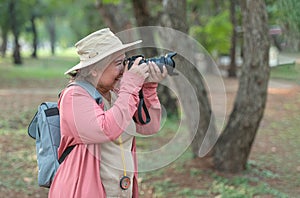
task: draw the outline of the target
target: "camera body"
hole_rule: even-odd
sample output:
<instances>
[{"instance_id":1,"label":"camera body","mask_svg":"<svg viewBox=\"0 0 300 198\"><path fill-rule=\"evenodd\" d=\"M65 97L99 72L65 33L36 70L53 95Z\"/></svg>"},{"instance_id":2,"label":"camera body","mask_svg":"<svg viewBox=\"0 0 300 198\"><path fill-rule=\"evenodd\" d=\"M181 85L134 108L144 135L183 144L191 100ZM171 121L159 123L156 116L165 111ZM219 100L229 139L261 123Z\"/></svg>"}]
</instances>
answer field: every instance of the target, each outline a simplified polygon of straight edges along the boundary
<instances>
[{"instance_id":1,"label":"camera body","mask_svg":"<svg viewBox=\"0 0 300 198\"><path fill-rule=\"evenodd\" d=\"M140 64L145 63L149 63L147 62L152 61L157 64L162 73L163 71L163 66L166 66L166 68L168 72L168 74L172 76L172 75L176 75L178 74L174 72L175 65L175 61L172 58L178 53L174 52L169 52L171 53L167 53L165 56L155 57L150 58L146 59L145 58L143 55L138 55L130 57L125 60L125 63L129 62L128 63L128 69L130 69L134 62L137 58L142 57L142 60L138 63Z\"/></svg>"}]
</instances>

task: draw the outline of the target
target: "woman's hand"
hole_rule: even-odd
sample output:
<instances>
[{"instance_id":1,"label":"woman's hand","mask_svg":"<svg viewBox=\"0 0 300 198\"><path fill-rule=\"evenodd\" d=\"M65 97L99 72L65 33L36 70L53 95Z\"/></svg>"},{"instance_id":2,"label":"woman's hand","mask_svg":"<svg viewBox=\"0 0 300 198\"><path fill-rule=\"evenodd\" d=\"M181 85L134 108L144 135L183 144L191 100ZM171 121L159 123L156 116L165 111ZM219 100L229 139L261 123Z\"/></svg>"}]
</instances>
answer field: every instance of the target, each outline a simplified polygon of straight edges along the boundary
<instances>
[{"instance_id":1,"label":"woman's hand","mask_svg":"<svg viewBox=\"0 0 300 198\"><path fill-rule=\"evenodd\" d=\"M149 66L145 63L143 63L139 65L139 63L142 58L140 57L136 59L130 69L129 71L128 69L128 65L127 63L125 71L134 73L138 75L139 76L143 77L144 80L148 78L150 74L149 73Z\"/></svg>"},{"instance_id":2,"label":"woman's hand","mask_svg":"<svg viewBox=\"0 0 300 198\"><path fill-rule=\"evenodd\" d=\"M160 68L155 63L151 61L149 62L148 62L150 73L149 77L145 80L145 83L150 82L158 83L164 79L165 77L166 79L167 74L167 70L165 66L163 66L163 72L161 72Z\"/></svg>"}]
</instances>

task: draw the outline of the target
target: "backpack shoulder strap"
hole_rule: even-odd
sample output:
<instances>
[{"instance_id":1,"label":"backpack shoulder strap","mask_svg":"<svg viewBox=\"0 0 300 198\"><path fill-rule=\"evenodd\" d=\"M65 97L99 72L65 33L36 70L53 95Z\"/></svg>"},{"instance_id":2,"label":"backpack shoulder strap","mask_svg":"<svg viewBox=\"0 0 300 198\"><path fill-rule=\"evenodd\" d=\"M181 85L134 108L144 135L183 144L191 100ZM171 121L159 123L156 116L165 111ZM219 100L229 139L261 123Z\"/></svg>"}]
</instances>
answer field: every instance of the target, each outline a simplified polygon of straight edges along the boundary
<instances>
[{"instance_id":1,"label":"backpack shoulder strap","mask_svg":"<svg viewBox=\"0 0 300 198\"><path fill-rule=\"evenodd\" d=\"M81 87L87 91L95 100L97 103L98 104L102 103L102 96L98 91L93 85L86 81L75 81L71 83L67 86L69 87L70 86L77 85Z\"/></svg>"},{"instance_id":2,"label":"backpack shoulder strap","mask_svg":"<svg viewBox=\"0 0 300 198\"><path fill-rule=\"evenodd\" d=\"M64 151L61 156L58 160L59 164L61 164L67 156L73 149L76 145L72 145L72 146L67 147Z\"/></svg>"},{"instance_id":3,"label":"backpack shoulder strap","mask_svg":"<svg viewBox=\"0 0 300 198\"><path fill-rule=\"evenodd\" d=\"M84 81L75 81L71 83L66 87L68 87L72 86L77 85L81 87L87 91L95 100L97 103L98 104L102 103L102 97L100 93L99 93L95 87L88 82ZM58 160L59 164L61 164L67 156L73 149L76 145L72 145L72 146L67 147L64 151L61 156Z\"/></svg>"}]
</instances>

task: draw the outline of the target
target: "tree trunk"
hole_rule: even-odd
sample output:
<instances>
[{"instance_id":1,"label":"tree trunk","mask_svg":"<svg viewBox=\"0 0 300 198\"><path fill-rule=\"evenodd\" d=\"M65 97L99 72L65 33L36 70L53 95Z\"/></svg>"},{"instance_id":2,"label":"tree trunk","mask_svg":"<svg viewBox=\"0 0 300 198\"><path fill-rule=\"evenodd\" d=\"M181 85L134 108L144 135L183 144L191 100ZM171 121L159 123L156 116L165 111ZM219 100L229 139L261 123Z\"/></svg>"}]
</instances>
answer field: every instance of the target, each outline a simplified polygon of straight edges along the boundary
<instances>
[{"instance_id":1,"label":"tree trunk","mask_svg":"<svg viewBox=\"0 0 300 198\"><path fill-rule=\"evenodd\" d=\"M1 56L4 57L6 56L7 45L8 39L8 34L7 30L2 29L2 35L1 33L2 40L1 49L0 47L1 52Z\"/></svg>"},{"instance_id":2,"label":"tree trunk","mask_svg":"<svg viewBox=\"0 0 300 198\"><path fill-rule=\"evenodd\" d=\"M141 0L132 0L133 8L135 15L135 16L138 26L148 26L155 25L156 21L151 15L149 10L147 1Z\"/></svg>"},{"instance_id":3,"label":"tree trunk","mask_svg":"<svg viewBox=\"0 0 300 198\"><path fill-rule=\"evenodd\" d=\"M56 37L56 32L55 21L55 17L53 16L49 16L47 23L47 27L50 39L50 43L51 53L53 55L55 55L55 51Z\"/></svg>"},{"instance_id":4,"label":"tree trunk","mask_svg":"<svg viewBox=\"0 0 300 198\"><path fill-rule=\"evenodd\" d=\"M10 12L10 6L9 2L4 3L6 4L2 4L1 13L2 11L1 19L2 23L1 21L0 29L2 42L0 48L0 52L2 57L4 57L6 56L8 40L8 32L11 27L10 23L11 25L10 19L11 21Z\"/></svg>"},{"instance_id":5,"label":"tree trunk","mask_svg":"<svg viewBox=\"0 0 300 198\"><path fill-rule=\"evenodd\" d=\"M115 33L119 32L132 27L132 25L129 19L130 17L127 15L131 13L126 13L124 10L124 2L121 1L120 3L116 5L114 4L104 3L100 0L97 0L96 3L96 7L98 10L103 20L108 27Z\"/></svg>"},{"instance_id":6,"label":"tree trunk","mask_svg":"<svg viewBox=\"0 0 300 198\"><path fill-rule=\"evenodd\" d=\"M191 63L196 61L188 61L181 57L177 57L176 68L188 79L196 93L199 107L192 106L193 103L190 99L190 95L185 93L191 91L186 89L180 82L174 80L174 83L179 90L182 97L181 103L183 107L185 116L189 120L188 125L188 130L191 132L197 129L195 136L192 143L192 149L195 156L198 156L200 148L205 136L208 132L213 134L215 131L215 124L211 120L212 115L211 108L207 95L204 82L201 75L195 66ZM187 24L186 7L186 0L169 0L164 2L165 7L166 6L164 10L165 16L163 16L161 22L163 26L169 26L175 29L187 34L189 28ZM187 49L191 49L192 45L190 43L186 42L175 41L174 38L170 38L172 35L165 35L167 40L175 45L186 45L182 48ZM198 111L199 113L200 111L201 119L196 121L198 123L193 123L193 119ZM194 55L190 55L191 57L195 57Z\"/></svg>"},{"instance_id":7,"label":"tree trunk","mask_svg":"<svg viewBox=\"0 0 300 198\"><path fill-rule=\"evenodd\" d=\"M36 58L37 58L37 51L38 39L38 35L37 33L35 20L36 18L33 14L30 21L31 21L31 27L33 36L33 40L32 45L33 51L31 55L31 57Z\"/></svg>"},{"instance_id":8,"label":"tree trunk","mask_svg":"<svg viewBox=\"0 0 300 198\"><path fill-rule=\"evenodd\" d=\"M19 36L18 34L14 34L14 47L13 54L14 64L19 65L23 64L22 63L22 60L20 51Z\"/></svg>"},{"instance_id":9,"label":"tree trunk","mask_svg":"<svg viewBox=\"0 0 300 198\"><path fill-rule=\"evenodd\" d=\"M236 4L236 0L230 0L230 18L232 25L231 45L230 54L230 60L231 60L229 69L228 70L228 77L234 77L238 76L236 74L236 50L237 34L236 29L237 25L236 14L236 8L235 10Z\"/></svg>"},{"instance_id":10,"label":"tree trunk","mask_svg":"<svg viewBox=\"0 0 300 198\"><path fill-rule=\"evenodd\" d=\"M132 0L133 10L134 10L134 14L136 21L138 27L150 26L157 25L157 18L159 17L155 17L151 16L148 6L148 2L143 0ZM147 57L157 56L158 50L155 48L148 48L142 51L146 58ZM147 34L147 43L155 43L153 35ZM142 34L142 32L139 33Z\"/></svg>"},{"instance_id":11,"label":"tree trunk","mask_svg":"<svg viewBox=\"0 0 300 198\"><path fill-rule=\"evenodd\" d=\"M148 5L147 1L139 0L132 0L133 7L135 18L136 18L137 26L142 27L147 26L151 26L156 25L156 24L158 20L159 16L153 17L155 16L151 16ZM158 92L160 97L160 101L170 115L178 115L178 109L177 105L176 98L172 97L172 96L168 87L159 85L158 88ZM158 50L155 48L150 47L152 48L146 48L142 49L142 51L143 55L147 58L155 56L158 56ZM155 43L154 38L152 34L146 34L146 38L143 38L143 32L141 31L140 33L143 39L144 43L154 44Z\"/></svg>"},{"instance_id":12,"label":"tree trunk","mask_svg":"<svg viewBox=\"0 0 300 198\"><path fill-rule=\"evenodd\" d=\"M11 24L11 28L14 38L14 43L13 56L14 64L19 65L23 64L22 63L22 60L20 50L19 37L20 33L19 28L17 21L16 3L15 0L11 0L9 4L9 9Z\"/></svg>"},{"instance_id":13,"label":"tree trunk","mask_svg":"<svg viewBox=\"0 0 300 198\"><path fill-rule=\"evenodd\" d=\"M214 158L214 165L217 170L229 172L237 172L245 169L249 154L264 112L267 96L267 90L270 71L270 68L268 64L269 48L268 23L265 2L261 0L250 1L246 0L241 0L241 7L243 19L244 41L244 60L242 68L242 73L240 78L239 87L235 101L233 111L231 112L229 120L215 147Z\"/></svg>"}]
</instances>

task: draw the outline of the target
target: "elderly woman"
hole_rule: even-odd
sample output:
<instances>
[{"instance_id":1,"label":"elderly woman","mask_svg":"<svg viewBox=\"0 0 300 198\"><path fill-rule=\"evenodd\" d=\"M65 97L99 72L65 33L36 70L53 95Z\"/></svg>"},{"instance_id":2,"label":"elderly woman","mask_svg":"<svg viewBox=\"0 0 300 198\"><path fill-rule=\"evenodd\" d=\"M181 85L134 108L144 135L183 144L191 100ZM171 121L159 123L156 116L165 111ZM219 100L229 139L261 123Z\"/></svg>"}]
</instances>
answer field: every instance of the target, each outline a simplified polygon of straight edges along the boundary
<instances>
[{"instance_id":1,"label":"elderly woman","mask_svg":"<svg viewBox=\"0 0 300 198\"><path fill-rule=\"evenodd\" d=\"M135 61L129 70L123 64L125 57L124 52L142 41L124 44L107 28L92 33L75 44L81 62L65 73L71 75L74 81L85 81L93 85L102 96L102 102L98 105L85 89L78 86L69 86L63 92L59 101L61 132L61 142L58 152L59 158L65 149L73 145L76 145L60 166L50 187L49 197L58 198L76 197L80 198L127 197L138 197L137 174L137 164L135 150L135 134L140 133L145 135L155 133L159 130L161 113L160 104L156 91L157 83L166 78L167 72L165 66L162 73L155 63L145 63L138 65L140 58ZM139 92L142 88L147 108L151 117L151 121L144 125L134 122L132 118L136 116L137 108L139 101Z\"/></svg>"}]
</instances>

